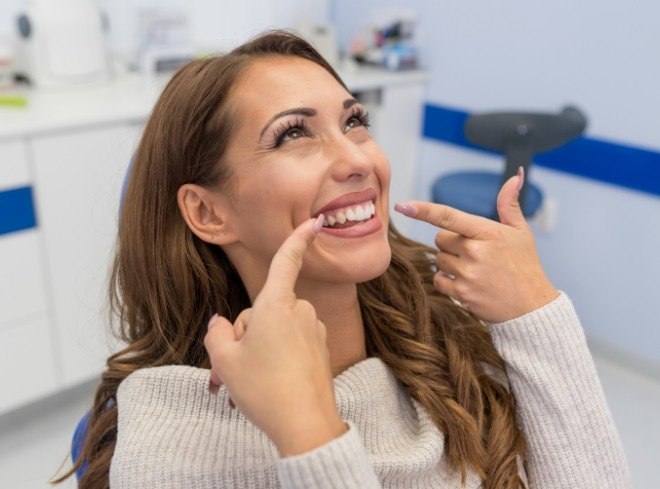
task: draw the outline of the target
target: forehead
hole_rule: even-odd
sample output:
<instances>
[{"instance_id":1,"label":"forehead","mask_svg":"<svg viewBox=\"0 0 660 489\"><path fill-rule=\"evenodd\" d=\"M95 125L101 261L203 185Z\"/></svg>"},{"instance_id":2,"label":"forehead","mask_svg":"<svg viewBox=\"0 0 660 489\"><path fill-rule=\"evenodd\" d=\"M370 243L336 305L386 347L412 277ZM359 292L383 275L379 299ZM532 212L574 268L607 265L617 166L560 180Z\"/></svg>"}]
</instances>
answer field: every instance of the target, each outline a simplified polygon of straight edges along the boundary
<instances>
[{"instance_id":1,"label":"forehead","mask_svg":"<svg viewBox=\"0 0 660 489\"><path fill-rule=\"evenodd\" d=\"M291 56L278 56L259 59L251 63L235 88L232 94L233 103L240 113L267 119L271 117L277 112L296 107L317 107L322 103L341 105L349 93L325 68L309 60Z\"/></svg>"}]
</instances>

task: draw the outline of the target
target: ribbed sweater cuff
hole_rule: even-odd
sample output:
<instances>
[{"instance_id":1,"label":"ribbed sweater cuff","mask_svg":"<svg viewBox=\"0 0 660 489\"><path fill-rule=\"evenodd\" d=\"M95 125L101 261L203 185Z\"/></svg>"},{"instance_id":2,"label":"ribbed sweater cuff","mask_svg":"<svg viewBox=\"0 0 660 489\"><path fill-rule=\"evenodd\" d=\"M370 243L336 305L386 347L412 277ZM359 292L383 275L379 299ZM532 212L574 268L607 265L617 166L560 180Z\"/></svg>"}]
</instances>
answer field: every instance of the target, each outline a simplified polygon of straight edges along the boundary
<instances>
[{"instance_id":1,"label":"ribbed sweater cuff","mask_svg":"<svg viewBox=\"0 0 660 489\"><path fill-rule=\"evenodd\" d=\"M306 489L364 489L381 488L380 484L371 465L355 424L351 421L345 421L349 427L347 432L323 445L303 454L277 459L277 466L280 482L284 489L291 489L295 488Z\"/></svg>"},{"instance_id":2,"label":"ribbed sweater cuff","mask_svg":"<svg viewBox=\"0 0 660 489\"><path fill-rule=\"evenodd\" d=\"M547 304L522 316L500 323L488 323L491 331L499 341L511 342L528 341L530 333L537 332L546 341L559 332L561 328L567 331L571 337L577 332L579 336L583 336L579 320L571 301L564 292L560 291L559 296ZM548 334L547 328L552 328L552 335Z\"/></svg>"}]
</instances>

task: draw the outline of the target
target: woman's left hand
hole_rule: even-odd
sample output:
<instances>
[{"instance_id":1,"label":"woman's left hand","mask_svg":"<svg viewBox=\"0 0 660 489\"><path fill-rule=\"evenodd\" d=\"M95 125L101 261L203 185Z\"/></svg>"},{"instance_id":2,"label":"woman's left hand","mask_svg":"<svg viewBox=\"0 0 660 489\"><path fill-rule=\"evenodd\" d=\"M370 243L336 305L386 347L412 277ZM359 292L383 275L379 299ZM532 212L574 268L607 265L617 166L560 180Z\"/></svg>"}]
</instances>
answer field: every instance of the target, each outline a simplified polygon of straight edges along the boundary
<instances>
[{"instance_id":1,"label":"woman's left hand","mask_svg":"<svg viewBox=\"0 0 660 489\"><path fill-rule=\"evenodd\" d=\"M533 234L524 217L518 201L519 190L525 175L521 173L507 180L497 197L497 209L501 222L466 213L447 206L419 201L396 205L395 209L410 217L428 222L443 229L436 235L435 242L439 249L435 260L439 270L434 279L434 285L441 292L455 299L483 320L493 323L503 322L515 318L539 308L555 299L559 294L547 277L541 265L536 248Z\"/></svg>"}]
</instances>

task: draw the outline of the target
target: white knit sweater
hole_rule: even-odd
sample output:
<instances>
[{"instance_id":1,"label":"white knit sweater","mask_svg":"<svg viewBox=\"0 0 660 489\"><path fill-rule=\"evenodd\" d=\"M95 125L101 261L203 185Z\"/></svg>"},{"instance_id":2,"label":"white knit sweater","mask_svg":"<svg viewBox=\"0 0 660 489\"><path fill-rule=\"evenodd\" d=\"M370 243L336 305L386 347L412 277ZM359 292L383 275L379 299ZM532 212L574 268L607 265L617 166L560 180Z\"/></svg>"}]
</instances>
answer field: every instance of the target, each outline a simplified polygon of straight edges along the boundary
<instances>
[{"instance_id":1,"label":"white knit sweater","mask_svg":"<svg viewBox=\"0 0 660 489\"><path fill-rule=\"evenodd\" d=\"M460 488L460 475L450 471L443 453L444 438L422 406L412 399L380 358L369 358L350 367L334 379L337 408L350 428L345 434L304 454L281 459L272 441L237 410L228 407L226 390L222 387L217 395L208 393L209 370L183 366L167 366L138 370L127 377L118 389L118 436L110 471L110 485L114 488L343 488ZM621 489L631 487L627 464L575 311L569 299L564 294L544 307L505 323L489 325L495 346L506 361L510 382L518 403L518 418L527 440L527 475L530 488L612 488ZM466 488L480 488L481 482L475 473L469 473Z\"/></svg>"}]
</instances>

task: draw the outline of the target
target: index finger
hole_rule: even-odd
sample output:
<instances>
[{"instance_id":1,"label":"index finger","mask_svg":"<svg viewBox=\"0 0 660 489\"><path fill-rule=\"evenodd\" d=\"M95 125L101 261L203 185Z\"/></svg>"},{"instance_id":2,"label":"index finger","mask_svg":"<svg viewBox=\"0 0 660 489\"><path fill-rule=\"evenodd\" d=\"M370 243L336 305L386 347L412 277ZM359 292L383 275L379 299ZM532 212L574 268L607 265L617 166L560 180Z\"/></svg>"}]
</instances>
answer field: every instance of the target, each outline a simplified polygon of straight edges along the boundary
<instances>
[{"instance_id":1,"label":"index finger","mask_svg":"<svg viewBox=\"0 0 660 489\"><path fill-rule=\"evenodd\" d=\"M468 238L475 238L483 232L485 226L490 226L493 222L483 217L467 213L445 205L420 201L411 201L404 204L396 204L395 209L410 217L424 221L441 228L455 232Z\"/></svg>"},{"instance_id":2,"label":"index finger","mask_svg":"<svg viewBox=\"0 0 660 489\"><path fill-rule=\"evenodd\" d=\"M303 263L303 255L314 239L323 223L324 217L322 213L317 219L310 219L298 226L280 247L273 257L265 284L259 295L270 295L293 294L294 288Z\"/></svg>"}]
</instances>

